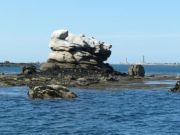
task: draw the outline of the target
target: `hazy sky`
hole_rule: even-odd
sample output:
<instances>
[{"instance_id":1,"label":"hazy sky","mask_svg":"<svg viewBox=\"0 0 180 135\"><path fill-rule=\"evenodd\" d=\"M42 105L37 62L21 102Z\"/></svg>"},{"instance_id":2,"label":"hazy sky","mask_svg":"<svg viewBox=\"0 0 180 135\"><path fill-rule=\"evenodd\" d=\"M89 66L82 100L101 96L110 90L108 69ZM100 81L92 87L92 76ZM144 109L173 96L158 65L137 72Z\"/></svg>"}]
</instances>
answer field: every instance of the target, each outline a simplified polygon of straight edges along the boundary
<instances>
[{"instance_id":1,"label":"hazy sky","mask_svg":"<svg viewBox=\"0 0 180 135\"><path fill-rule=\"evenodd\" d=\"M16 62L45 61L47 60L50 49L48 48L48 44L51 32L57 29L67 29L71 32L79 34L79 33L83 33L88 36L92 36L96 38L110 43L113 45L112 54L108 61L111 63L117 63L125 61L126 56L130 62L140 62L142 55L145 55L146 61L151 62L180 62L180 0L0 0L0 61L10 60Z\"/></svg>"}]
</instances>

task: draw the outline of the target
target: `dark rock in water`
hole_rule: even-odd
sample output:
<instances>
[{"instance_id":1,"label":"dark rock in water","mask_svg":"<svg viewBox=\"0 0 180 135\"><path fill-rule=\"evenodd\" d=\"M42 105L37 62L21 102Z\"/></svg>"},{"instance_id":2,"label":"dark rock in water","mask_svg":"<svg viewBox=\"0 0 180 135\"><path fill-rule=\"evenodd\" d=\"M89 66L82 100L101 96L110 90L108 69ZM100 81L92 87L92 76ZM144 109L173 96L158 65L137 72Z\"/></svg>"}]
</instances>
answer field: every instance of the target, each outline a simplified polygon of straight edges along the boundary
<instances>
[{"instance_id":1,"label":"dark rock in water","mask_svg":"<svg viewBox=\"0 0 180 135\"><path fill-rule=\"evenodd\" d=\"M139 65L131 65L128 70L128 75L133 76L139 76L144 77L145 75L145 71L143 66L138 64Z\"/></svg>"},{"instance_id":2,"label":"dark rock in water","mask_svg":"<svg viewBox=\"0 0 180 135\"><path fill-rule=\"evenodd\" d=\"M171 89L172 92L180 92L180 81L177 81L174 88Z\"/></svg>"},{"instance_id":3,"label":"dark rock in water","mask_svg":"<svg viewBox=\"0 0 180 135\"><path fill-rule=\"evenodd\" d=\"M34 66L24 66L22 69L22 74L29 75L37 73L36 72L36 67Z\"/></svg>"},{"instance_id":4,"label":"dark rock in water","mask_svg":"<svg viewBox=\"0 0 180 135\"><path fill-rule=\"evenodd\" d=\"M32 98L33 99L40 99L55 98L68 98L66 99L70 98L68 99L72 98L76 98L77 96L76 94L70 91L65 87L60 85L44 85L42 86L32 86L28 92L28 96Z\"/></svg>"}]
</instances>

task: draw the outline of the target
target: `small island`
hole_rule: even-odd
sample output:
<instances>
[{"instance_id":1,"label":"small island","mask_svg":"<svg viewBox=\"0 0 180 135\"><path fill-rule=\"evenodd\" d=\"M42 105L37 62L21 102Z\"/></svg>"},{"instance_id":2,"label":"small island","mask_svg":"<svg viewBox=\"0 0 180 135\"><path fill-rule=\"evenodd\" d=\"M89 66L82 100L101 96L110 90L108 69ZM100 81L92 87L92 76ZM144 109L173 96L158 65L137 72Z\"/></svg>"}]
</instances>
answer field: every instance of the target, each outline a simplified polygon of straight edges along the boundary
<instances>
[{"instance_id":1,"label":"small island","mask_svg":"<svg viewBox=\"0 0 180 135\"><path fill-rule=\"evenodd\" d=\"M148 84L143 82L149 80L153 81L166 80L177 80L177 76L158 75L154 75L146 76L144 67L141 65L133 65L129 67L128 74L116 71L115 71L111 65L104 62L109 58L111 54L111 49L112 45L98 40L93 37L87 37L83 34L78 35L71 33L67 30L57 30L52 33L50 40L49 46L52 51L49 55L47 62L42 64L38 63L20 63L15 65L22 66L22 73L18 74L0 74L0 86L22 86L26 85L30 87L29 96L33 98L46 98L55 97L74 98L78 96L73 93L69 93L68 89L64 87L94 88L108 88L136 89L150 89L164 87L168 87L168 84ZM6 61L5 65L14 65L11 63Z\"/></svg>"}]
</instances>

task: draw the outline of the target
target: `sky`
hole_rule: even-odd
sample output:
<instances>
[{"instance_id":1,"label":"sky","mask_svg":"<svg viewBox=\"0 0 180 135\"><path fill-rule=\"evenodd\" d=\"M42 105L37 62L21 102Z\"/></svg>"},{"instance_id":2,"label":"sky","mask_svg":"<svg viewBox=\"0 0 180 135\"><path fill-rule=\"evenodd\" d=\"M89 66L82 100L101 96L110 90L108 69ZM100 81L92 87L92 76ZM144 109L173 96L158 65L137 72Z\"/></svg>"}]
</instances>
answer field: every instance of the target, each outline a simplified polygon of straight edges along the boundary
<instances>
[{"instance_id":1,"label":"sky","mask_svg":"<svg viewBox=\"0 0 180 135\"><path fill-rule=\"evenodd\" d=\"M144 54L146 62L180 62L180 0L28 0L0 0L0 61L2 62L7 60L13 62L36 62L38 61L43 62L47 60L50 50L48 47L51 33L55 30L60 29L67 29L71 32L77 34L82 33L86 35L112 44L112 54L108 60L109 63L116 63L125 62L126 57L130 63L137 63L142 61L142 57Z\"/></svg>"}]
</instances>

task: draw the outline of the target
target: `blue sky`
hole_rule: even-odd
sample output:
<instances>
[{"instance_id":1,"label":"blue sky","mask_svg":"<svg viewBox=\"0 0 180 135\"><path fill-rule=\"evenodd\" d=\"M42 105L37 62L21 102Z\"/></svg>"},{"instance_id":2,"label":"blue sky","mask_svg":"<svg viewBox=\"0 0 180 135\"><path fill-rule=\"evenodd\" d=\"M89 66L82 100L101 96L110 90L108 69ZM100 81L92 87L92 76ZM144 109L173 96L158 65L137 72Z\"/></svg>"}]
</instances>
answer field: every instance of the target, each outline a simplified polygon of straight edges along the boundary
<instances>
[{"instance_id":1,"label":"blue sky","mask_svg":"<svg viewBox=\"0 0 180 135\"><path fill-rule=\"evenodd\" d=\"M49 51L48 44L51 32L57 29L67 29L71 32L79 34L79 33L83 33L86 35L95 37L100 40L108 42L113 45L112 54L108 61L111 63L117 63L125 61L126 56L129 61L135 63L141 61L142 55L145 55L146 61L149 62L180 62L180 5L180 0L88 0L28 0L1 0L0 5L0 61L4 61L7 60L16 62L47 61Z\"/></svg>"}]
</instances>

